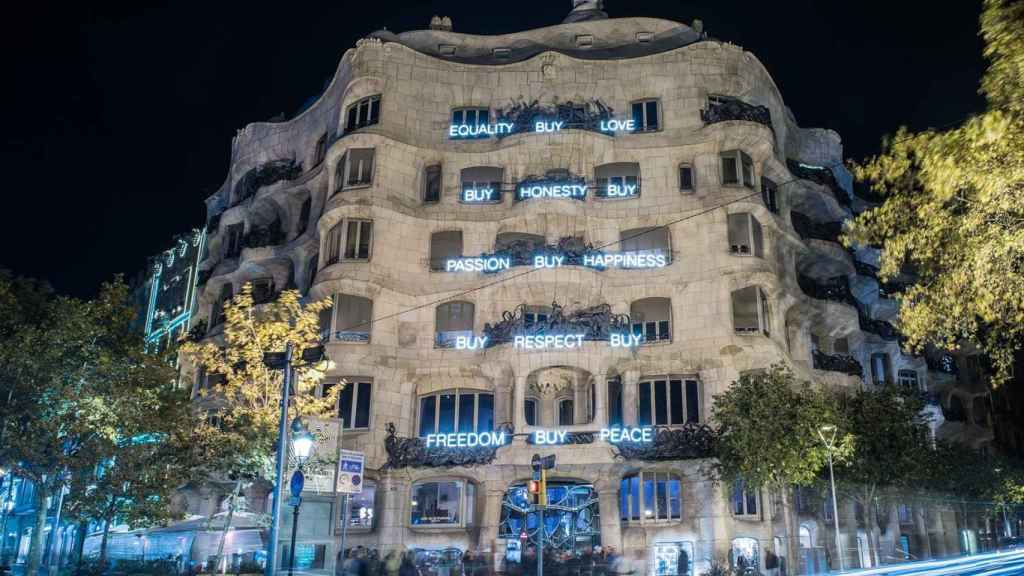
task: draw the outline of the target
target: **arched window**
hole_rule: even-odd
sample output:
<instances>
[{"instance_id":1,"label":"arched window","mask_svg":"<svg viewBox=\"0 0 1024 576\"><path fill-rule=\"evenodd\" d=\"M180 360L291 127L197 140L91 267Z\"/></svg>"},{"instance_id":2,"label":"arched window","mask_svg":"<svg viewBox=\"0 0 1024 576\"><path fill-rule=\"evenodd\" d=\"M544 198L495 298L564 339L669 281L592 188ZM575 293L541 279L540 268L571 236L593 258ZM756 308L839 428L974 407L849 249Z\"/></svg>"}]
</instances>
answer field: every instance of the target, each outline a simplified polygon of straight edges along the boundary
<instances>
[{"instance_id":1,"label":"arched window","mask_svg":"<svg viewBox=\"0 0 1024 576\"><path fill-rule=\"evenodd\" d=\"M809 549L813 547L813 542L810 529L806 525L801 525L799 529L799 538L800 548L805 549Z\"/></svg>"},{"instance_id":2,"label":"arched window","mask_svg":"<svg viewBox=\"0 0 1024 576\"><path fill-rule=\"evenodd\" d=\"M630 318L632 323L633 333L642 336L644 344L660 341L670 341L672 337L671 322L671 302L669 298L657 297L653 297L634 301L630 306Z\"/></svg>"},{"instance_id":3,"label":"arched window","mask_svg":"<svg viewBox=\"0 0 1024 576\"><path fill-rule=\"evenodd\" d=\"M620 481L620 517L623 522L651 523L655 522L680 520L682 516L682 496L681 479L676 474L647 471L626 476Z\"/></svg>"},{"instance_id":4,"label":"arched window","mask_svg":"<svg viewBox=\"0 0 1024 576\"><path fill-rule=\"evenodd\" d=\"M452 390L421 396L419 402L419 436L424 437L430 434L438 434L491 431L494 427L494 399L492 393L467 390Z\"/></svg>"},{"instance_id":5,"label":"arched window","mask_svg":"<svg viewBox=\"0 0 1024 576\"><path fill-rule=\"evenodd\" d=\"M437 347L446 348L454 346L456 338L460 336L469 337L473 336L474 314L474 304L470 302L457 301L440 304L436 310L436 333L435 343Z\"/></svg>"},{"instance_id":6,"label":"arched window","mask_svg":"<svg viewBox=\"0 0 1024 576\"><path fill-rule=\"evenodd\" d=\"M574 403L572 399L567 398L559 400L557 404L558 408L558 425L563 426L574 425Z\"/></svg>"},{"instance_id":7,"label":"arched window","mask_svg":"<svg viewBox=\"0 0 1024 576\"><path fill-rule=\"evenodd\" d=\"M763 233L761 225L753 215L746 213L728 214L728 233L729 253L739 255L752 255L758 257L763 257Z\"/></svg>"},{"instance_id":8,"label":"arched window","mask_svg":"<svg viewBox=\"0 0 1024 576\"><path fill-rule=\"evenodd\" d=\"M411 511L410 523L414 526L467 526L473 524L475 492L475 484L462 480L440 480L416 483L412 486Z\"/></svg>"}]
</instances>

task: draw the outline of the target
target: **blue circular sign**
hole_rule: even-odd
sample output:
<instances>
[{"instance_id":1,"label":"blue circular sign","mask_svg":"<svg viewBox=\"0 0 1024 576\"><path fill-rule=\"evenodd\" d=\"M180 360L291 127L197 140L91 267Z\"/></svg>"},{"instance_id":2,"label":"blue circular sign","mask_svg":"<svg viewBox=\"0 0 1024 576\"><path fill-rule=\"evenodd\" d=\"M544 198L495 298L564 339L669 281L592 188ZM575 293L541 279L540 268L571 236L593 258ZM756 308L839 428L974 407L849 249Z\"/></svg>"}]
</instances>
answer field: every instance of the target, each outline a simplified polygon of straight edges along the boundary
<instances>
[{"instance_id":1,"label":"blue circular sign","mask_svg":"<svg viewBox=\"0 0 1024 576\"><path fill-rule=\"evenodd\" d=\"M304 483L304 476L301 470L296 470L291 478L290 485L291 492L293 496L297 497L301 495L303 489Z\"/></svg>"}]
</instances>

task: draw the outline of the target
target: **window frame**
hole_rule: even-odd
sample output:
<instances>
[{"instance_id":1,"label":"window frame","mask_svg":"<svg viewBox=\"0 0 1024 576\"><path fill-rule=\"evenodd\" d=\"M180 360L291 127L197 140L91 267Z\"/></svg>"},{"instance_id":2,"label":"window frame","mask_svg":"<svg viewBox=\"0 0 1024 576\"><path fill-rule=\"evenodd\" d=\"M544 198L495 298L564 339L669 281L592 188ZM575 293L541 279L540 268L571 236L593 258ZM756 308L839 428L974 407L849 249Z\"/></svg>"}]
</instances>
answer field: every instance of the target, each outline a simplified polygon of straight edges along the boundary
<instances>
[{"instance_id":1,"label":"window frame","mask_svg":"<svg viewBox=\"0 0 1024 576\"><path fill-rule=\"evenodd\" d=\"M490 124L491 118L491 112L490 107L482 106L459 106L451 109L449 116L451 126L478 126ZM490 138L490 134L484 133L473 136L456 136L452 139L463 140L478 140ZM476 123L470 124L466 122L467 113L473 112ZM480 122L480 115L482 111L485 115L484 122ZM461 120L456 124L456 114L461 114Z\"/></svg>"},{"instance_id":2,"label":"window frame","mask_svg":"<svg viewBox=\"0 0 1024 576\"><path fill-rule=\"evenodd\" d=\"M324 267L341 262L368 262L372 260L374 239L373 219L359 218L343 218L333 225L325 236L326 249L320 251L325 255ZM367 249L367 258L352 257L354 258L345 257L348 251L349 226L354 223L359 225L356 235L356 249L358 247L364 224L370 224L369 239Z\"/></svg>"},{"instance_id":3,"label":"window frame","mask_svg":"<svg viewBox=\"0 0 1024 576\"><path fill-rule=\"evenodd\" d=\"M362 148L351 148L346 150L339 158L338 162L335 167L334 175L335 179L334 191L332 195L342 191L366 188L373 186L373 182L376 171L376 147L366 147ZM370 150L369 170L369 174L366 180L361 180L354 183L350 183L352 153L358 151L365 151ZM362 165L360 164L359 172L362 174Z\"/></svg>"},{"instance_id":4,"label":"window frame","mask_svg":"<svg viewBox=\"0 0 1024 576\"><path fill-rule=\"evenodd\" d=\"M476 322L475 311L475 302L464 300L457 300L440 303L435 307L434 332L434 348L446 349L454 347L454 335L451 339L451 343L443 342L440 337L442 332L439 329L439 319L438 315L442 306L450 306L454 304L458 304L463 307L469 305L471 310L470 327L468 330L448 330L444 333L465 332L469 332L468 336L474 335Z\"/></svg>"},{"instance_id":5,"label":"window frame","mask_svg":"<svg viewBox=\"0 0 1024 576\"><path fill-rule=\"evenodd\" d=\"M652 98L643 98L630 101L630 118L634 120L634 128L633 133L642 133L657 132L662 130L664 123L661 102L660 98L654 97ZM648 104L653 102L655 105L655 113L657 124L653 127L649 127L648 122ZM638 120L634 110L635 105L640 105L641 113L641 118Z\"/></svg>"},{"instance_id":6,"label":"window frame","mask_svg":"<svg viewBox=\"0 0 1024 576\"><path fill-rule=\"evenodd\" d=\"M729 246L729 254L734 256L764 258L764 232L763 227L755 215L749 212L736 212L727 215L727 238ZM738 216L746 216L745 222L746 234L747 238L745 239L748 244L732 244L731 231L729 221ZM747 249L746 253L742 250L745 245Z\"/></svg>"},{"instance_id":7,"label":"window frame","mask_svg":"<svg viewBox=\"0 0 1024 576\"><path fill-rule=\"evenodd\" d=\"M525 424L529 426L536 426L540 415L539 411L541 403L539 398L532 396L528 396L524 398L523 409L523 415ZM526 407L528 403L533 405L533 423L529 423L528 413Z\"/></svg>"},{"instance_id":8,"label":"window frame","mask_svg":"<svg viewBox=\"0 0 1024 576\"><path fill-rule=\"evenodd\" d=\"M348 134L367 127L379 124L382 110L382 94L378 93L361 98L348 105L345 110L345 128L344 133ZM367 105L365 113L367 117L360 122L362 114L361 109L363 105ZM355 122L352 122L352 111L356 112ZM372 113L374 108L374 104L376 104L376 114L375 118Z\"/></svg>"},{"instance_id":9,"label":"window frame","mask_svg":"<svg viewBox=\"0 0 1024 576\"><path fill-rule=\"evenodd\" d=\"M576 425L575 418L575 402L573 397L569 396L556 398L554 403L556 422L555 427L571 426ZM570 422L566 423L562 423L562 406L567 403L570 407Z\"/></svg>"},{"instance_id":10,"label":"window frame","mask_svg":"<svg viewBox=\"0 0 1024 576\"><path fill-rule=\"evenodd\" d=\"M877 386L882 386L892 381L892 361L890 355L886 352L875 352L870 354L869 359L872 383ZM880 381L877 369L876 360L881 360L880 366L883 378Z\"/></svg>"},{"instance_id":11,"label":"window frame","mask_svg":"<svg viewBox=\"0 0 1024 576\"><path fill-rule=\"evenodd\" d=\"M705 421L703 406L705 392L701 380L694 375L660 374L661 375L643 376L637 380L636 406L637 426L678 427L684 427L690 423L699 424ZM666 420L663 424L658 422L658 398L656 382L665 382L665 414ZM680 396L679 401L681 422L672 422L673 396L673 382L680 382L679 389ZM646 384L649 388L649 422L645 423L641 421L642 408L641 399L641 388ZM696 420L690 420L689 386L692 382L696 389Z\"/></svg>"},{"instance_id":12,"label":"window frame","mask_svg":"<svg viewBox=\"0 0 1024 576\"><path fill-rule=\"evenodd\" d=\"M897 370L897 383L902 387L914 390L920 390L922 389L918 371L916 370L905 368Z\"/></svg>"},{"instance_id":13,"label":"window frame","mask_svg":"<svg viewBox=\"0 0 1024 576\"><path fill-rule=\"evenodd\" d=\"M632 334L642 336L641 346L664 342L673 342L674 328L672 301L670 297L653 296L635 300L630 303L630 327ZM649 300L663 300L667 302L668 318L664 319L635 321L638 314L634 314L633 308L638 303ZM647 334L651 324L653 324L653 331L657 337L653 340L647 339ZM667 329L663 331L662 324L667 322Z\"/></svg>"},{"instance_id":14,"label":"window frame","mask_svg":"<svg viewBox=\"0 0 1024 576\"><path fill-rule=\"evenodd\" d=\"M442 477L424 479L410 484L409 502L415 502L417 488L426 484L454 483L459 486L459 506L457 511L458 517L458 522L418 524L413 522L414 504L410 508L407 525L411 528L418 529L440 529L463 528L475 526L475 520L472 516L476 513L475 499L477 486L471 480L460 478Z\"/></svg>"},{"instance_id":15,"label":"window frame","mask_svg":"<svg viewBox=\"0 0 1024 576\"><path fill-rule=\"evenodd\" d=\"M762 334L767 337L771 337L771 311L770 304L766 291L759 285L753 284L751 285L742 287L730 292L730 304L732 315L734 334L741 335L747 335ZM741 330L736 327L736 318L735 295L749 288L756 288L755 300L759 325L756 330L748 329Z\"/></svg>"},{"instance_id":16,"label":"window frame","mask_svg":"<svg viewBox=\"0 0 1024 576\"><path fill-rule=\"evenodd\" d=\"M223 247L223 259L234 259L239 257L244 247L243 242L245 234L245 223L240 221L224 227L225 231L225 237Z\"/></svg>"},{"instance_id":17,"label":"window frame","mask_svg":"<svg viewBox=\"0 0 1024 576\"><path fill-rule=\"evenodd\" d=\"M751 156L741 149L736 148L720 152L719 155L720 181L722 186L739 187L744 187L753 190L755 185L754 183L757 176L756 170ZM736 181L726 180L725 160L730 160L735 162L736 177ZM744 169L750 167L749 182Z\"/></svg>"},{"instance_id":18,"label":"window frame","mask_svg":"<svg viewBox=\"0 0 1024 576\"><path fill-rule=\"evenodd\" d=\"M339 426L346 431L358 432L372 430L374 422L373 400L375 384L373 377L357 376L333 377L320 383L318 387L320 398L324 395L326 389L339 383L343 380L352 391L352 396L350 410L351 425L346 425L347 420L343 419L341 415L341 394L339 394L335 410L335 418L339 420ZM367 426L354 426L358 417L359 395L360 384L367 384L370 398L368 403L367 420Z\"/></svg>"},{"instance_id":19,"label":"window frame","mask_svg":"<svg viewBox=\"0 0 1024 576\"><path fill-rule=\"evenodd\" d=\"M417 396L415 429L418 437L423 438L422 401L428 398L434 398L434 423L431 431L425 434L439 434L439 428L441 416L440 403L440 396L450 394L454 395L453 427L452 433L469 432L491 432L496 428L494 406L494 392L489 390L470 388L454 388L450 389L438 390ZM460 400L462 396L473 396L473 430L459 431L461 404ZM480 395L487 395L491 397L491 429L485 430L480 427Z\"/></svg>"},{"instance_id":20,"label":"window frame","mask_svg":"<svg viewBox=\"0 0 1024 576\"><path fill-rule=\"evenodd\" d=\"M642 174L640 162L608 162L594 167L594 178L595 186L593 195L595 199L605 201L628 200L638 198L642 195ZM636 193L630 196L613 197L608 195L608 185L618 183L619 187L629 184L629 178L635 179ZM611 172L604 176L599 176L600 171ZM635 175L629 173L635 165Z\"/></svg>"},{"instance_id":21,"label":"window frame","mask_svg":"<svg viewBox=\"0 0 1024 576\"><path fill-rule=\"evenodd\" d=\"M424 204L436 204L440 203L443 193L443 166L440 162L424 166L422 173L423 177L423 183L421 189L420 201ZM429 185L431 181L429 173L435 169L437 173L437 194L435 199L428 199Z\"/></svg>"},{"instance_id":22,"label":"window frame","mask_svg":"<svg viewBox=\"0 0 1024 576\"><path fill-rule=\"evenodd\" d=\"M677 472L666 470L655 469L653 470L643 470L624 475L620 480L619 489L619 519L621 524L628 525L662 525L682 522L685 515L684 483L682 475ZM666 517L661 517L658 493L658 483L662 478L665 482L665 503L668 509ZM650 517L647 516L645 484L648 479L652 482L652 507ZM677 484L677 495L678 515L672 515L673 502L671 486L672 481ZM632 478L638 478L636 498L634 498ZM625 517L623 517L623 503L625 507ZM628 486L628 491L623 490Z\"/></svg>"},{"instance_id":23,"label":"window frame","mask_svg":"<svg viewBox=\"0 0 1024 576\"><path fill-rule=\"evenodd\" d=\"M330 341L357 344L368 344L372 342L372 328L374 300L360 295L339 292L332 295L331 322ZM351 337L347 338L340 338L338 335L342 332L341 327L339 322L342 309L341 302L342 297L354 298L364 300L369 302L369 321L365 333L366 335L365 340L360 338ZM355 334L360 334L360 332L350 331L345 331Z\"/></svg>"},{"instance_id":24,"label":"window frame","mask_svg":"<svg viewBox=\"0 0 1024 576\"><path fill-rule=\"evenodd\" d=\"M744 519L762 519L763 509L760 489L753 489L754 507L753 513L750 509L751 493L746 482L742 480L735 480L731 488L729 498L730 508L730 512L733 517ZM737 512L737 495L740 495L741 512Z\"/></svg>"},{"instance_id":25,"label":"window frame","mask_svg":"<svg viewBox=\"0 0 1024 576\"><path fill-rule=\"evenodd\" d=\"M681 194L689 195L696 193L697 188L696 181L696 170L692 163L686 162L678 164L677 174L678 178L679 190ZM690 183L689 187L684 186L683 170L688 170Z\"/></svg>"},{"instance_id":26,"label":"window frame","mask_svg":"<svg viewBox=\"0 0 1024 576\"><path fill-rule=\"evenodd\" d=\"M461 229L454 230L436 230L430 233L430 242L428 250L428 269L432 272L446 272L446 266L444 261L439 260L435 253L435 237L444 234L458 233L458 240L459 248L457 254L446 256L446 259L453 258L460 258L464 256L464 233Z\"/></svg>"},{"instance_id":27,"label":"window frame","mask_svg":"<svg viewBox=\"0 0 1024 576\"><path fill-rule=\"evenodd\" d=\"M458 202L461 204L474 205L483 204L487 205L496 204L500 204L504 201L503 194L503 185L505 173L504 168L499 166L479 165L463 167L459 172ZM478 189L483 185L493 188L496 197L487 201L467 201L465 197L465 191L468 189L467 184L472 184L469 189ZM496 171L498 180L466 180L465 175L467 172L476 169L488 169Z\"/></svg>"},{"instance_id":28,"label":"window frame","mask_svg":"<svg viewBox=\"0 0 1024 576\"><path fill-rule=\"evenodd\" d=\"M314 147L314 154L312 166L314 168L318 167L323 163L326 158L328 133L325 130L317 140Z\"/></svg>"},{"instance_id":29,"label":"window frame","mask_svg":"<svg viewBox=\"0 0 1024 576\"><path fill-rule=\"evenodd\" d=\"M373 532L377 525L377 515L376 510L378 501L377 496L377 491L380 486L376 479L366 478L364 484L363 492L364 494L371 485L374 492L373 496L371 509L372 513L369 517L369 525L356 525L352 524L352 515L353 505L351 496L348 503L344 503L339 506L339 518L338 529L342 531L347 521L347 530L359 533L364 533ZM349 514L347 520L345 517L346 508L348 508Z\"/></svg>"},{"instance_id":30,"label":"window frame","mask_svg":"<svg viewBox=\"0 0 1024 576\"><path fill-rule=\"evenodd\" d=\"M760 179L762 200L766 209L770 212L777 215L780 211L778 201L778 194L779 186L774 180L762 175Z\"/></svg>"}]
</instances>

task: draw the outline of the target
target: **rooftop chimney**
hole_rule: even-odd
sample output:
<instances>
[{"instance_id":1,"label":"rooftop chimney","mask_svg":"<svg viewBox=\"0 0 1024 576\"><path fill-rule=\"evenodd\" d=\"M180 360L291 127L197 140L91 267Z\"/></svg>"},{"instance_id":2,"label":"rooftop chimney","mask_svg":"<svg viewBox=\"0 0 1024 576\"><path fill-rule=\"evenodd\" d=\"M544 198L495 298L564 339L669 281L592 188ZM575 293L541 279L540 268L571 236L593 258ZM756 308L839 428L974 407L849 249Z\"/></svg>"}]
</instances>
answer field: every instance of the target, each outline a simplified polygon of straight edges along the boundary
<instances>
[{"instance_id":1,"label":"rooftop chimney","mask_svg":"<svg viewBox=\"0 0 1024 576\"><path fill-rule=\"evenodd\" d=\"M450 18L446 16L442 18L436 15L432 17L430 24L430 30L452 31L452 22Z\"/></svg>"}]
</instances>

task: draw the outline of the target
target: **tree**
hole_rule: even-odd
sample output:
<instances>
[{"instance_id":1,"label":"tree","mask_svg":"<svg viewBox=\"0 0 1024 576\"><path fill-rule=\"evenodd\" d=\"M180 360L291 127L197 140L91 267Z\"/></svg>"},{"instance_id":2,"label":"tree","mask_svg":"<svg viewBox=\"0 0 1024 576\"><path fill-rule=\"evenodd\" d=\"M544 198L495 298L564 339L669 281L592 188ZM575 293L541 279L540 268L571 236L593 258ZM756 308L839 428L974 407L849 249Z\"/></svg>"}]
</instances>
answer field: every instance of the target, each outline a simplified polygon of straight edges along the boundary
<instances>
[{"instance_id":1,"label":"tree","mask_svg":"<svg viewBox=\"0 0 1024 576\"><path fill-rule=\"evenodd\" d=\"M90 301L21 292L24 298L0 298L0 318L13 319L18 329L11 332L0 349L0 361L10 399L0 412L6 432L19 440L0 444L0 460L12 468L15 474L34 483L37 515L31 541L27 574L36 576L46 547L42 538L46 520L46 503L51 496L61 498L71 479L89 475L108 444L120 441L130 414L152 416L160 413L162 393L173 385L174 371L163 359L145 353L143 339L130 327L134 314L126 285L119 278L101 287L98 297ZM12 285L9 279L0 279L0 293L11 293ZM38 319L24 317L26 305L39 313Z\"/></svg>"},{"instance_id":2,"label":"tree","mask_svg":"<svg viewBox=\"0 0 1024 576\"><path fill-rule=\"evenodd\" d=\"M293 379L288 414L289 420L299 416L318 418L334 417L343 382L331 387L318 397L315 390L329 367L329 362L304 360L306 353L315 351L320 345L320 312L330 309L330 300L304 304L297 290L285 290L273 302L254 305L251 284L246 284L238 295L226 304L223 341L185 342L180 349L182 355L209 374L221 375L219 383L212 389L203 389L199 394L208 398L207 405L219 415L217 426L208 422L200 423L197 432L206 453L200 458L206 479L222 479L225 472L235 478L224 528L226 534L241 485L245 478L271 479L274 468L273 462L279 441L278 432L282 394L283 370L269 369L264 362L265 354L283 352L290 343L293 349ZM311 466L315 468L332 459L334 455L315 455Z\"/></svg>"},{"instance_id":3,"label":"tree","mask_svg":"<svg viewBox=\"0 0 1024 576\"><path fill-rule=\"evenodd\" d=\"M987 101L987 110L954 129L913 133L902 127L895 136L884 140L882 153L852 168L857 178L869 182L885 201L880 206L862 213L853 222L844 240L848 244L881 245L880 278L886 281L904 271L912 272L917 281L900 294L900 327L912 352L930 344L942 349L955 349L969 342L990 356L996 369L995 385L1006 379L1014 351L1024 346L1024 210L1020 200L1024 192L1024 25L1024 4L1007 0L986 0L980 27L990 65L983 76L981 90Z\"/></svg>"},{"instance_id":4,"label":"tree","mask_svg":"<svg viewBox=\"0 0 1024 576\"><path fill-rule=\"evenodd\" d=\"M884 490L913 487L931 447L927 418L922 411L923 401L919 393L892 385L880 387L867 387L851 395L838 396L844 429L855 437L855 446L843 465L836 469L837 488L849 494L860 506L864 513L876 565L878 561L879 532L877 508L879 501L886 505Z\"/></svg>"},{"instance_id":5,"label":"tree","mask_svg":"<svg viewBox=\"0 0 1024 576\"><path fill-rule=\"evenodd\" d=\"M788 368L775 364L767 372L742 375L726 392L714 397L714 417L718 427L718 476L728 482L744 481L750 487L767 488L780 495L785 524L787 564L792 572L797 564L795 537L796 528L788 491L794 486L808 486L814 483L828 460L828 451L818 435L819 428L826 424L838 425L840 421L833 398L829 393L806 382L798 382ZM840 431L834 458L842 460L850 450L851 440L848 434Z\"/></svg>"}]
</instances>

